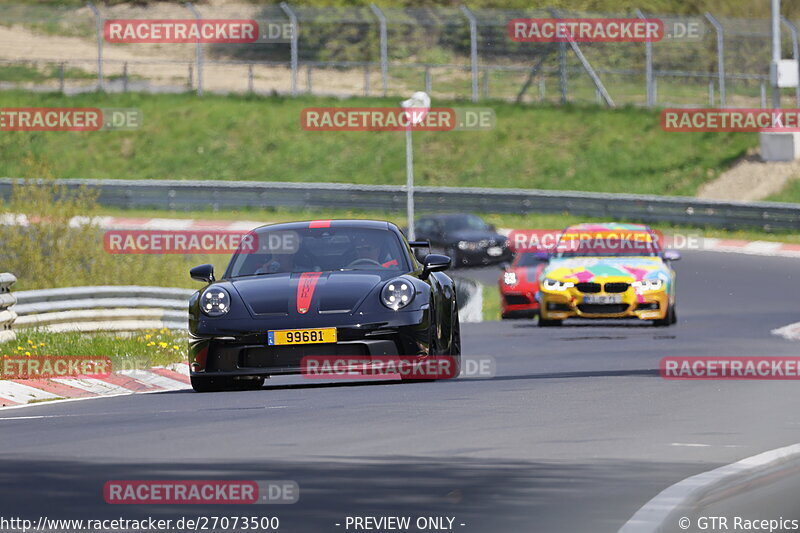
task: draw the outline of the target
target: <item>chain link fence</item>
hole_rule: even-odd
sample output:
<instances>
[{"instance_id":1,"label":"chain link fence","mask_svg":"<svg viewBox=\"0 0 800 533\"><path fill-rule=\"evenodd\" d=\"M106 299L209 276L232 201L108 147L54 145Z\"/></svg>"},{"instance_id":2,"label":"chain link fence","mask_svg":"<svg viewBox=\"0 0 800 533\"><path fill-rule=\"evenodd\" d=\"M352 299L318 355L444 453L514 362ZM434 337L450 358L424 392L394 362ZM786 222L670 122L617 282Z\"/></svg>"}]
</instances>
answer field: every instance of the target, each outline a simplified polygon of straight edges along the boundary
<instances>
[{"instance_id":1,"label":"chain link fence","mask_svg":"<svg viewBox=\"0 0 800 533\"><path fill-rule=\"evenodd\" d=\"M5 5L0 28L0 89L20 88L69 93L92 91L204 92L229 93L403 96L423 88L435 98L452 99L599 103L607 105L767 107L769 85L770 29L769 20L718 18L711 13L690 17L652 13L583 13L551 9L509 10L456 7L419 8L333 7L225 3L218 4L171 4L58 7L40 4ZM655 42L531 43L517 42L508 37L508 22L516 18L657 18L673 31L671 38ZM254 20L277 36L263 34L257 42L246 44L115 44L104 37L104 23L118 19ZM783 20L783 56L798 59L797 28L793 21ZM800 107L800 89L782 91L783 104Z\"/></svg>"}]
</instances>

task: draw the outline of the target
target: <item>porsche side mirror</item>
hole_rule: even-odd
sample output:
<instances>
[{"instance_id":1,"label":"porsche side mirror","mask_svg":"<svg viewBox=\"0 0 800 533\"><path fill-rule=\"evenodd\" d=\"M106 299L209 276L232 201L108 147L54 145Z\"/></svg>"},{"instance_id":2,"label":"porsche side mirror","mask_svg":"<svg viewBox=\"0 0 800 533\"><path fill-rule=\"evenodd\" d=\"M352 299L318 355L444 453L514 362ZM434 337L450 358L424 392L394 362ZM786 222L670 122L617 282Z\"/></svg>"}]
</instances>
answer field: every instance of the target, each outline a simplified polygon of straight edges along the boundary
<instances>
[{"instance_id":1,"label":"porsche side mirror","mask_svg":"<svg viewBox=\"0 0 800 533\"><path fill-rule=\"evenodd\" d=\"M423 267L422 278L424 279L428 277L431 272L443 271L447 269L451 266L451 258L447 256L436 254L428 254L423 261Z\"/></svg>"},{"instance_id":2,"label":"porsche side mirror","mask_svg":"<svg viewBox=\"0 0 800 533\"><path fill-rule=\"evenodd\" d=\"M663 259L666 261L676 261L680 260L681 256L681 255L678 251L674 250L666 250L663 254Z\"/></svg>"},{"instance_id":3,"label":"porsche side mirror","mask_svg":"<svg viewBox=\"0 0 800 533\"><path fill-rule=\"evenodd\" d=\"M192 279L203 282L207 283L211 283L215 280L214 275L214 269L213 265L209 264L205 264L194 267L190 271L190 275Z\"/></svg>"}]
</instances>

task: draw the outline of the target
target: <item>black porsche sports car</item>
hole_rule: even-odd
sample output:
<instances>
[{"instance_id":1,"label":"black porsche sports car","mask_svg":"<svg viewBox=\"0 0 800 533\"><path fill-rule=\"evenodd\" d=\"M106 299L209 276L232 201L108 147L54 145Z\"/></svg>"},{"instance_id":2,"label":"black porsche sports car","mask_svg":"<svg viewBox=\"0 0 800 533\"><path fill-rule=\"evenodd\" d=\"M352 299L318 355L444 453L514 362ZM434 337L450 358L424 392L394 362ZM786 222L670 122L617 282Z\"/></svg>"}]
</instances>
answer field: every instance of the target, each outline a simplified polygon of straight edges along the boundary
<instances>
[{"instance_id":1,"label":"black porsche sports car","mask_svg":"<svg viewBox=\"0 0 800 533\"><path fill-rule=\"evenodd\" d=\"M302 361L309 356L337 356L379 360L387 356L399 356L416 361L439 356L448 356L460 367L460 331L454 281L444 273L452 261L446 256L431 254L418 262L411 248L427 246L428 242L408 242L401 231L389 222L361 220L330 220L267 225L253 230L233 256L222 278L216 281L212 265L201 265L190 270L191 278L208 284L192 296L189 305L189 357L192 387L197 391L260 388L269 375L300 374Z\"/></svg>"}]
</instances>

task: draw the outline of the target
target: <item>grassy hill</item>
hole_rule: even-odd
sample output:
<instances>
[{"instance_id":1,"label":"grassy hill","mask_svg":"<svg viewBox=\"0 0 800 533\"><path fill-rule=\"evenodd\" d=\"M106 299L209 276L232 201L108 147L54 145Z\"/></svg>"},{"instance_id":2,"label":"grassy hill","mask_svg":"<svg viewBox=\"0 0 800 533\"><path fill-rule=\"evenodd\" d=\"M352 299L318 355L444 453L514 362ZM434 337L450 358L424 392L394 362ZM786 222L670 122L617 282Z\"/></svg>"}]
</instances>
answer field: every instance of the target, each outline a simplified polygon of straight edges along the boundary
<instances>
[{"instance_id":1,"label":"grassy hill","mask_svg":"<svg viewBox=\"0 0 800 533\"><path fill-rule=\"evenodd\" d=\"M0 136L0 176L34 176L44 168L56 178L146 178L293 181L326 181L400 185L405 181L403 132L307 132L300 127L299 118L302 108L318 106L398 106L395 100L261 97L123 94L87 94L71 97L54 94L30 94L22 92L0 92L0 107L69 106L141 108L145 124L137 131L58 132L3 132ZM629 108L610 110L598 107L538 106L491 102L498 121L494 130L473 132L415 132L416 182L421 185L512 187L684 195L693 195L700 184L716 177L726 166L758 143L755 134L713 133L665 133L659 128L658 111ZM469 104L437 101L433 105L465 107Z\"/></svg>"}]
</instances>

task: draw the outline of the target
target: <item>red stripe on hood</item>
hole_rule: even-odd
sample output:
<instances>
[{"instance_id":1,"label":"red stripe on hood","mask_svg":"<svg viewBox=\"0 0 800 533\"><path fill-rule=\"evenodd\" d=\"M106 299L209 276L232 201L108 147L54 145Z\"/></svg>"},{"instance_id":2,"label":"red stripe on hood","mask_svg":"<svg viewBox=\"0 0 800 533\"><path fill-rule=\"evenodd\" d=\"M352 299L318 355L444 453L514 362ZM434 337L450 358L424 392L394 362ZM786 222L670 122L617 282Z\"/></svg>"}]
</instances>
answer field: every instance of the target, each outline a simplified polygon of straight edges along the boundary
<instances>
[{"instance_id":1,"label":"red stripe on hood","mask_svg":"<svg viewBox=\"0 0 800 533\"><path fill-rule=\"evenodd\" d=\"M321 272L307 272L301 274L298 283L296 297L296 305L298 313L304 314L308 312L318 280L321 275Z\"/></svg>"}]
</instances>

